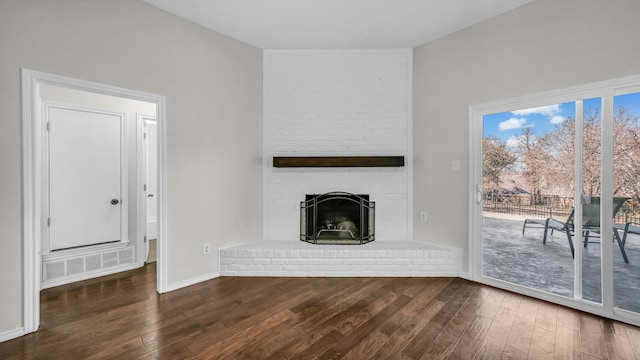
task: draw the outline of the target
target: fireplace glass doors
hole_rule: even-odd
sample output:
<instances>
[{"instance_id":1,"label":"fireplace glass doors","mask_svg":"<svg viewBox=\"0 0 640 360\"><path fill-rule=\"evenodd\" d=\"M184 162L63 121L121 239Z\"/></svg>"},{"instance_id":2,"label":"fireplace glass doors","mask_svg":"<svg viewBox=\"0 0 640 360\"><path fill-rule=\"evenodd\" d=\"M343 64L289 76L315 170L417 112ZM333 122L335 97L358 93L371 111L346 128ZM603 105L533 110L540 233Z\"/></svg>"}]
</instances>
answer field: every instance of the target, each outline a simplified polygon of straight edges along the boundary
<instances>
[{"instance_id":1,"label":"fireplace glass doors","mask_svg":"<svg viewBox=\"0 0 640 360\"><path fill-rule=\"evenodd\" d=\"M320 195L315 194L307 195L300 205L300 221L301 229L300 240L315 244L363 244L374 240L375 210L375 202L369 201L369 195L359 195L342 192L333 192Z\"/></svg>"}]
</instances>

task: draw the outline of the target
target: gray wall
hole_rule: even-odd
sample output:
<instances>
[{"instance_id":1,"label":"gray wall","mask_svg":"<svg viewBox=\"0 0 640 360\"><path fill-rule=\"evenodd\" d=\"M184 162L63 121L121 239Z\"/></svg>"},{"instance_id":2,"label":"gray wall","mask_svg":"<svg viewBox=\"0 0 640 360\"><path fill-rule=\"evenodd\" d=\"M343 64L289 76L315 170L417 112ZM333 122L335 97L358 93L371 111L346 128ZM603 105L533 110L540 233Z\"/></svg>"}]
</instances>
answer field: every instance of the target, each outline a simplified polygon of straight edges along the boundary
<instances>
[{"instance_id":1,"label":"gray wall","mask_svg":"<svg viewBox=\"0 0 640 360\"><path fill-rule=\"evenodd\" d=\"M262 128L262 51L183 20L136 0L85 1L81 0L1 0L0 5L0 146L0 241L0 334L22 327L22 197L20 68L27 68L167 96L167 135L168 279L169 285L211 274L218 270L217 252L202 256L202 243L211 243L212 249L260 239L262 230Z\"/></svg>"},{"instance_id":2,"label":"gray wall","mask_svg":"<svg viewBox=\"0 0 640 360\"><path fill-rule=\"evenodd\" d=\"M414 239L456 247L463 249L463 271L467 271L468 228L469 134L468 109L470 105L631 75L640 74L640 49L638 45L640 2L633 0L537 0L527 5L446 37L414 49ZM450 172L453 159L461 159L462 172ZM429 211L429 222L419 222L417 213L422 210Z\"/></svg>"}]
</instances>

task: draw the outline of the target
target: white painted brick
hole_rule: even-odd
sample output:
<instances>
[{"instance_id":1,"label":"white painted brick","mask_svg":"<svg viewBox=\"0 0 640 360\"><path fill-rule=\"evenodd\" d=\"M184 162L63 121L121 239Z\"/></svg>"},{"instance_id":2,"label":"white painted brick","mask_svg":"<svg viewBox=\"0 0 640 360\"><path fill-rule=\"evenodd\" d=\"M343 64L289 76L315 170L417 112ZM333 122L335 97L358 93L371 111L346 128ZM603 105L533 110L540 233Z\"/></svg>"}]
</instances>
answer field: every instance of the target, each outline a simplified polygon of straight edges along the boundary
<instances>
[{"instance_id":1,"label":"white painted brick","mask_svg":"<svg viewBox=\"0 0 640 360\"><path fill-rule=\"evenodd\" d=\"M227 269L234 271L242 271L246 270L246 265L238 265L232 264L227 266Z\"/></svg>"},{"instance_id":2,"label":"white painted brick","mask_svg":"<svg viewBox=\"0 0 640 360\"><path fill-rule=\"evenodd\" d=\"M317 271L317 266L315 265L299 265L299 270L302 271Z\"/></svg>"},{"instance_id":3,"label":"white painted brick","mask_svg":"<svg viewBox=\"0 0 640 360\"><path fill-rule=\"evenodd\" d=\"M220 261L221 265L235 264L236 260L235 258L231 258L225 257L226 258L221 258Z\"/></svg>"},{"instance_id":4,"label":"white painted brick","mask_svg":"<svg viewBox=\"0 0 640 360\"><path fill-rule=\"evenodd\" d=\"M254 259L246 258L237 258L235 264L242 265L249 265L253 264Z\"/></svg>"},{"instance_id":5,"label":"white painted brick","mask_svg":"<svg viewBox=\"0 0 640 360\"><path fill-rule=\"evenodd\" d=\"M253 264L258 265L267 265L271 264L271 263L270 259L267 259L262 258L258 259L254 259L253 261Z\"/></svg>"},{"instance_id":6,"label":"white painted brick","mask_svg":"<svg viewBox=\"0 0 640 360\"><path fill-rule=\"evenodd\" d=\"M343 276L458 276L460 265L460 251L455 249L436 248L432 246L425 247L424 243L396 241L389 245L374 243L361 246L327 246L311 245L300 242L279 241L281 242L259 242L235 248L221 250L220 274L224 276L328 276L332 277ZM231 258L228 254L237 254L243 256L251 253L263 255L268 253L293 255L293 258L279 257L271 259L263 258Z\"/></svg>"},{"instance_id":7,"label":"white painted brick","mask_svg":"<svg viewBox=\"0 0 640 360\"><path fill-rule=\"evenodd\" d=\"M344 51L267 51L264 56L264 155L267 160L264 175L264 238L268 240L299 240L299 203L306 194L339 191L370 194L371 200L376 201L376 241L393 240L408 240L408 168L412 163L407 159L407 167L388 169L272 169L271 156L282 155L408 155L410 90L411 52L402 50L348 50Z\"/></svg>"},{"instance_id":8,"label":"white painted brick","mask_svg":"<svg viewBox=\"0 0 640 360\"><path fill-rule=\"evenodd\" d=\"M272 275L276 275L283 270L283 266L281 265L265 265L264 268L267 271L271 271L272 273Z\"/></svg>"}]
</instances>

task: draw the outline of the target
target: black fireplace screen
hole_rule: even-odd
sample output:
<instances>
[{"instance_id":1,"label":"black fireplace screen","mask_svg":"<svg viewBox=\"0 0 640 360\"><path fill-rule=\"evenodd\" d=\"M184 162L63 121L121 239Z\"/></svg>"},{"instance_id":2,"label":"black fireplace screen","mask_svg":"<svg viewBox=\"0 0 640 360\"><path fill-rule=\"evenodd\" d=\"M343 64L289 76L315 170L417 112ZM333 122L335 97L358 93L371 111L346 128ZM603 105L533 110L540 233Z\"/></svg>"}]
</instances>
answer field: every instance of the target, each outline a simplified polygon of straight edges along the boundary
<instances>
[{"instance_id":1,"label":"black fireplace screen","mask_svg":"<svg viewBox=\"0 0 640 360\"><path fill-rule=\"evenodd\" d=\"M316 244L363 244L374 240L375 210L375 202L369 201L369 195L359 195L342 192L333 192L320 195L315 194L307 195L300 205L301 240Z\"/></svg>"}]
</instances>

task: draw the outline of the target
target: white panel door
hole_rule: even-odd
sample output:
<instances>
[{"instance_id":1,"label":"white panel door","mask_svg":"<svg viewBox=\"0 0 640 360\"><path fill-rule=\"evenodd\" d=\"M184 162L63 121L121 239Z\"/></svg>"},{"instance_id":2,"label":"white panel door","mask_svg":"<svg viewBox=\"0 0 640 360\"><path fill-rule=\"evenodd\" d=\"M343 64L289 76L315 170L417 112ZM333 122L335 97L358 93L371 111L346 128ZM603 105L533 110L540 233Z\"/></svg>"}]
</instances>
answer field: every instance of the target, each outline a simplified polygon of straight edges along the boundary
<instances>
[{"instance_id":1,"label":"white panel door","mask_svg":"<svg viewBox=\"0 0 640 360\"><path fill-rule=\"evenodd\" d=\"M51 251L117 241L121 240L122 191L121 168L124 115L91 111L48 105L46 109L49 125L48 137L49 177L49 250Z\"/></svg>"},{"instance_id":2,"label":"white panel door","mask_svg":"<svg viewBox=\"0 0 640 360\"><path fill-rule=\"evenodd\" d=\"M147 239L157 239L157 140L156 121L145 119L146 147L146 173L147 195Z\"/></svg>"}]
</instances>

